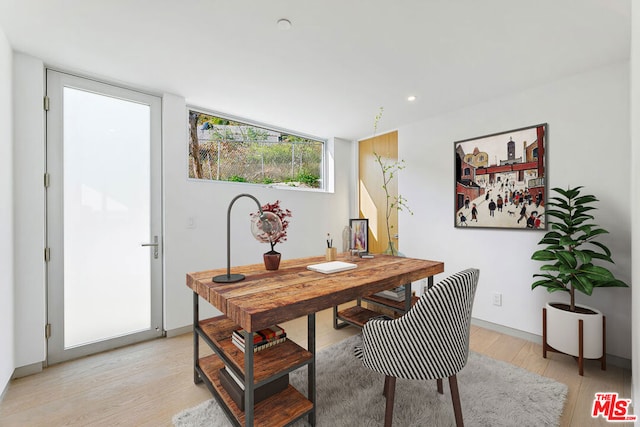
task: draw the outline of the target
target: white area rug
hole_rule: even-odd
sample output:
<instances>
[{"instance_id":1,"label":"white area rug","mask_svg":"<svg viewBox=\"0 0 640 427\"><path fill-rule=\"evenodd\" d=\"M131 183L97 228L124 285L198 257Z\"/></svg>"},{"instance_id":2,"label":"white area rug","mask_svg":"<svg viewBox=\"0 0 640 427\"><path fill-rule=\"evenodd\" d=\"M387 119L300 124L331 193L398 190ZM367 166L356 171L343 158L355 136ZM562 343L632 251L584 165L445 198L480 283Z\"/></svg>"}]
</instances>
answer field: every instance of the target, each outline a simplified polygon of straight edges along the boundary
<instances>
[{"instance_id":1,"label":"white area rug","mask_svg":"<svg viewBox=\"0 0 640 427\"><path fill-rule=\"evenodd\" d=\"M467 365L457 376L465 426L519 426L558 426L567 392L567 386L550 379L500 361L471 352ZM317 425L334 427L371 426L382 426L384 422L385 399L382 395L384 376L363 367L353 354L353 347L362 341L359 335L347 339L317 353ZM436 381L414 381L397 379L394 412L394 426L403 427L407 426L434 427L455 425L451 398L447 379L443 381L444 395L437 394ZM195 407L184 411L174 416L173 420L175 427L220 426L231 425L215 400L211 399ZM303 368L290 373L290 382L305 393L307 370ZM300 420L295 426L309 425Z\"/></svg>"}]
</instances>

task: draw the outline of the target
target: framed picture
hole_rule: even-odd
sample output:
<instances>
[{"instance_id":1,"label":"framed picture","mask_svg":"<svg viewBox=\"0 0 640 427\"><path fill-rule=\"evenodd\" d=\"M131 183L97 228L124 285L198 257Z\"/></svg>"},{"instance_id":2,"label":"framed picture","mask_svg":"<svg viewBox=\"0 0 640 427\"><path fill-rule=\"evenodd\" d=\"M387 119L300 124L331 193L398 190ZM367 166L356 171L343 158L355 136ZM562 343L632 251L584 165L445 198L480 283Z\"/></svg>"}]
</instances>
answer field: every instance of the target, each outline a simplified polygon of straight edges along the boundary
<instances>
[{"instance_id":1,"label":"framed picture","mask_svg":"<svg viewBox=\"0 0 640 427\"><path fill-rule=\"evenodd\" d=\"M547 189L546 184L546 164L545 157L546 147L547 123L454 142L455 174L455 193L454 226L458 228L496 228L534 230L546 229L545 210Z\"/></svg>"},{"instance_id":2,"label":"framed picture","mask_svg":"<svg viewBox=\"0 0 640 427\"><path fill-rule=\"evenodd\" d=\"M350 219L351 237L351 249L357 250L361 252L368 252L368 219L362 218L358 218L356 219Z\"/></svg>"}]
</instances>

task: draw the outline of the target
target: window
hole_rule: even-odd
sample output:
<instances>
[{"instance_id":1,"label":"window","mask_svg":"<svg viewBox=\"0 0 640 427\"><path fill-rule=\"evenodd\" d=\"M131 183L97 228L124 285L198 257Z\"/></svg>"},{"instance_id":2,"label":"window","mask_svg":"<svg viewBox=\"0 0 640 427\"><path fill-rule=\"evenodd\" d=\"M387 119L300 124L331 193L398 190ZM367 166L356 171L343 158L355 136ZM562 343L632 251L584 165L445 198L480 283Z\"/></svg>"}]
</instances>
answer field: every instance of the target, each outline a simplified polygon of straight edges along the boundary
<instances>
[{"instance_id":1,"label":"window","mask_svg":"<svg viewBox=\"0 0 640 427\"><path fill-rule=\"evenodd\" d=\"M241 182L278 185L305 188L323 188L324 176L324 141L301 136L243 122L237 120L190 110L189 115L189 178L222 181Z\"/></svg>"}]
</instances>

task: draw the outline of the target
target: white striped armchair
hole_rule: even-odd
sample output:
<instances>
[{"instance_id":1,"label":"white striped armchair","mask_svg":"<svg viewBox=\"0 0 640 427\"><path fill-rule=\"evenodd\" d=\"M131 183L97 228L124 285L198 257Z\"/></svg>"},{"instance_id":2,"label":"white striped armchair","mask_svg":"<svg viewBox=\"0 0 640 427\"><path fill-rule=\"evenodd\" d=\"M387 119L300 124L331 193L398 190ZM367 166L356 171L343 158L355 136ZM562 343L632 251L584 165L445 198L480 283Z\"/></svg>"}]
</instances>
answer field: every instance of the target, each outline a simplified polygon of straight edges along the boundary
<instances>
[{"instance_id":1,"label":"white striped armchair","mask_svg":"<svg viewBox=\"0 0 640 427\"><path fill-rule=\"evenodd\" d=\"M361 359L364 366L385 375L384 395L386 399L385 427L392 425L394 399L396 378L420 380L429 380L436 379L438 392L442 394L442 378L448 378L452 396L456 425L462 427L463 420L456 375L466 364L468 356L471 313L479 276L479 269L467 269L442 280L425 293L406 314L395 320L372 319L364 325L362 332L363 340L362 347L356 347L355 352L356 356Z\"/></svg>"}]
</instances>

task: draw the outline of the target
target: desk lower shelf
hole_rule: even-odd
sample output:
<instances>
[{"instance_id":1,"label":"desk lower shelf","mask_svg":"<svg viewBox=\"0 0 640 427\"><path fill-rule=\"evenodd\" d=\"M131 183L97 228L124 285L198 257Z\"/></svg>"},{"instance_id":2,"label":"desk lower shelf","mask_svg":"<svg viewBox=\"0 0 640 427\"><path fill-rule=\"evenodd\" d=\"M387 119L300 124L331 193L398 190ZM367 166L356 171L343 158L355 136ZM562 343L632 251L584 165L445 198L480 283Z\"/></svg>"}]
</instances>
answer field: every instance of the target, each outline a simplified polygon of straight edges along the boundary
<instances>
[{"instance_id":1,"label":"desk lower shelf","mask_svg":"<svg viewBox=\"0 0 640 427\"><path fill-rule=\"evenodd\" d=\"M337 319L354 326L361 328L372 318L382 315L381 313L371 310L360 305L356 305L340 311L338 311L336 315ZM375 295L370 295L361 299L364 301L369 302L382 307L390 309L400 314L404 313L405 301L395 301ZM418 296L413 296L411 302L412 306L418 300Z\"/></svg>"},{"instance_id":2,"label":"desk lower shelf","mask_svg":"<svg viewBox=\"0 0 640 427\"><path fill-rule=\"evenodd\" d=\"M258 385L279 373L292 371L311 362L313 358L312 354L292 341L287 339L286 341L264 350L254 353L254 383ZM232 341L231 337L234 330L239 329L239 326L225 316L219 316L199 321L199 335L207 342L208 346L226 359L226 363L235 368L236 373L244 380L244 353Z\"/></svg>"},{"instance_id":3,"label":"desk lower shelf","mask_svg":"<svg viewBox=\"0 0 640 427\"><path fill-rule=\"evenodd\" d=\"M397 312L404 313L405 309L405 300L399 301L391 300L391 299L379 296L374 294L362 298L363 301L370 302L382 307L388 308ZM411 307L418 301L419 297L413 295L411 298Z\"/></svg>"},{"instance_id":4,"label":"desk lower shelf","mask_svg":"<svg viewBox=\"0 0 640 427\"><path fill-rule=\"evenodd\" d=\"M219 316L200 321L194 332L215 352L211 355L198 358L195 368L201 378L225 411L229 415L240 425L245 425L245 413L237 405L219 381L219 370L225 367L232 368L240 378L244 380L244 353L231 342L231 334L240 327L225 316ZM264 350L254 353L254 386L271 381L278 376L314 362L313 354L291 341L286 341ZM286 389L267 398L254 406L254 426L285 426L314 410L314 404L290 384Z\"/></svg>"},{"instance_id":5,"label":"desk lower shelf","mask_svg":"<svg viewBox=\"0 0 640 427\"><path fill-rule=\"evenodd\" d=\"M289 385L285 390L270 397L256 404L254 408L255 426L285 426L309 413L313 408L313 404L293 386ZM235 419L239 425L245 425L245 414L236 404L221 384L217 372L225 366L218 356L212 355L199 359L199 365L206 378L207 384L214 395L225 405L227 410Z\"/></svg>"},{"instance_id":6,"label":"desk lower shelf","mask_svg":"<svg viewBox=\"0 0 640 427\"><path fill-rule=\"evenodd\" d=\"M372 318L380 315L380 313L370 310L361 306L356 305L340 311L337 314L337 318L349 324L362 328L366 322L367 322Z\"/></svg>"}]
</instances>

